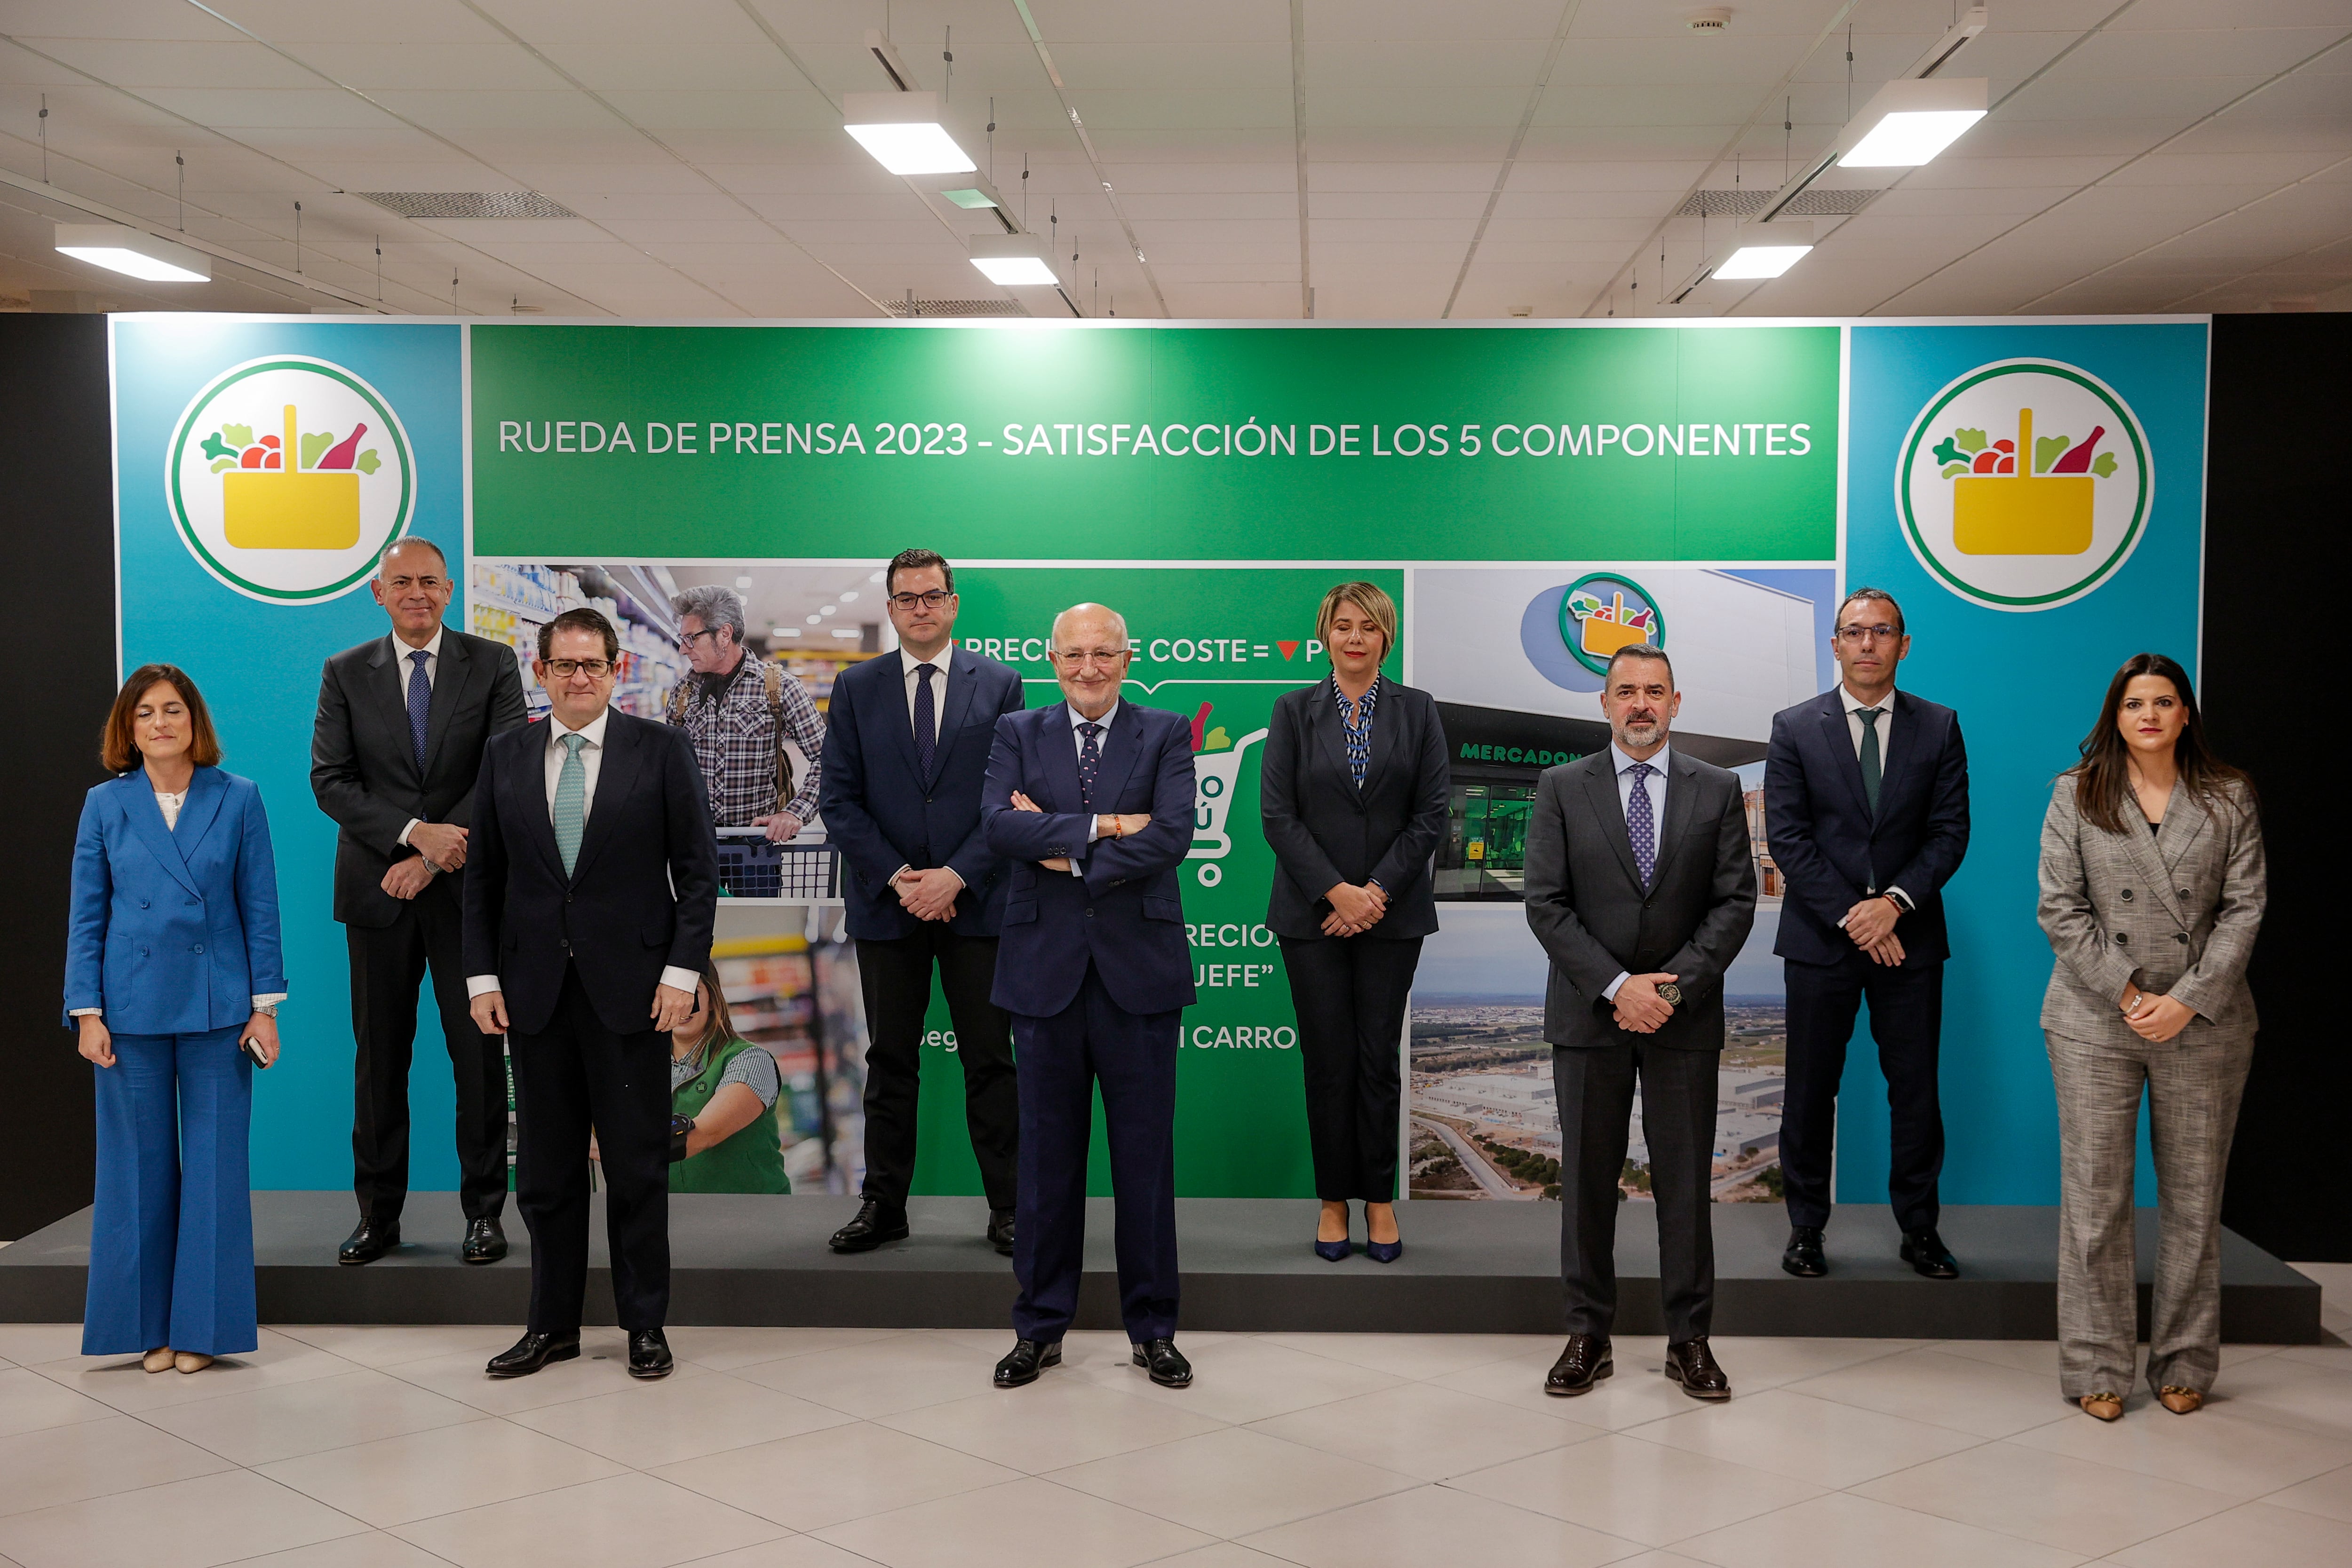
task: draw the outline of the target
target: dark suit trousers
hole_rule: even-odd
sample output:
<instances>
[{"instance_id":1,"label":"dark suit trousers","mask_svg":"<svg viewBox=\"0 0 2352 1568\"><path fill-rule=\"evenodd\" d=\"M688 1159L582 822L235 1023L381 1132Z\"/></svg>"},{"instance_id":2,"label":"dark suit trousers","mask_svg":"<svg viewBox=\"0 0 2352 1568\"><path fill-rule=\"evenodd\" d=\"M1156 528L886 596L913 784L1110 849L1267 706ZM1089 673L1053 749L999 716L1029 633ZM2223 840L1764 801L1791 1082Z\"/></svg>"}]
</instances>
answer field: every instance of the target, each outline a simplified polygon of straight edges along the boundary
<instances>
[{"instance_id":1,"label":"dark suit trousers","mask_svg":"<svg viewBox=\"0 0 2352 1568\"><path fill-rule=\"evenodd\" d=\"M1610 1335L1619 1301L1613 1249L1632 1110L1638 1077L1659 1240L1662 1303L1668 1341L1675 1343L1709 1333L1715 1281L1710 1190L1719 1052L1656 1047L1637 1039L1629 1045L1554 1049L1554 1074L1563 1145L1561 1162L1562 1269L1568 1333Z\"/></svg>"},{"instance_id":2,"label":"dark suit trousers","mask_svg":"<svg viewBox=\"0 0 2352 1568\"><path fill-rule=\"evenodd\" d=\"M554 1010L543 1032L511 1035L519 1136L517 1204L532 1239L532 1273L528 1328L534 1333L565 1333L581 1325L587 1270L590 1205L589 1138L593 1127L599 1146L607 1202L607 1225L617 1321L625 1331L663 1327L669 1298L668 1185L669 1057L667 1037L650 1029L618 1035L602 1024L571 964Z\"/></svg>"},{"instance_id":3,"label":"dark suit trousers","mask_svg":"<svg viewBox=\"0 0 2352 1568\"><path fill-rule=\"evenodd\" d=\"M908 1194L918 1146L918 1109L921 1051L936 961L956 1036L955 1053L964 1078L966 1124L989 1206L1000 1211L1014 1207L1019 1110L1008 1013L990 1001L999 944L997 938L959 935L944 923L926 921L918 935L894 939L859 939L856 947L869 1039L866 1064L864 1196L902 1209Z\"/></svg>"},{"instance_id":4,"label":"dark suit trousers","mask_svg":"<svg viewBox=\"0 0 2352 1568\"><path fill-rule=\"evenodd\" d=\"M1859 1006L1866 996L1888 1096L1891 1140L1889 1191L1894 1215L1906 1232L1932 1228L1938 1223L1938 1182L1945 1152L1938 1079L1943 964L1892 968L1875 964L1858 950L1836 964L1823 966L1786 959L1787 1086L1780 1149L1787 1209L1792 1225L1824 1227L1832 1209L1832 1168L1838 1092Z\"/></svg>"},{"instance_id":5,"label":"dark suit trousers","mask_svg":"<svg viewBox=\"0 0 2352 1568\"><path fill-rule=\"evenodd\" d=\"M1307 1122L1317 1195L1325 1201L1391 1202L1395 1197L1397 1153L1401 1133L1400 1071L1403 1019L1423 939L1360 936L1280 939L1298 1025Z\"/></svg>"},{"instance_id":6,"label":"dark suit trousers","mask_svg":"<svg viewBox=\"0 0 2352 1568\"><path fill-rule=\"evenodd\" d=\"M1087 1185L1094 1092L1100 1086L1114 1188L1115 1246L1122 1319L1131 1342L1173 1336L1178 1320L1179 1270L1174 1214L1173 1122L1181 1011L1138 1015L1119 1009L1090 964L1077 997L1060 1013L1048 1018L1013 1015L1019 1054L1020 1146L1013 1269L1021 1289L1012 1314L1017 1337L1046 1343L1061 1341L1074 1320L1083 1266Z\"/></svg>"},{"instance_id":7,"label":"dark suit trousers","mask_svg":"<svg viewBox=\"0 0 2352 1568\"><path fill-rule=\"evenodd\" d=\"M463 1212L468 1220L498 1218L507 1197L508 1086L503 1040L480 1033L470 1018L462 956L462 914L456 878L438 876L385 928L346 925L352 1022L356 1044L352 1141L355 1190L361 1213L389 1223L399 1219L408 1190L410 1134L408 1093L420 986L428 970L456 1082L456 1136Z\"/></svg>"}]
</instances>

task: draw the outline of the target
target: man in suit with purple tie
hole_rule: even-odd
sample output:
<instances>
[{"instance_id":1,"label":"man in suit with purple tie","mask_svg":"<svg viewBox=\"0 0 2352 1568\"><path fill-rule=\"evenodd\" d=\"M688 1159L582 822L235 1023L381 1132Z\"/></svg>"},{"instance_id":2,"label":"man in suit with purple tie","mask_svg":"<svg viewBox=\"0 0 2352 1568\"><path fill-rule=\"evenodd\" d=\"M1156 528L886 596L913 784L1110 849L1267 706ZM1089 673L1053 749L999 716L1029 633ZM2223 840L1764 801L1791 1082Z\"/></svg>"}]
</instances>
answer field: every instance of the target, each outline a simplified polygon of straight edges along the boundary
<instances>
[{"instance_id":1,"label":"man in suit with purple tie","mask_svg":"<svg viewBox=\"0 0 2352 1568\"><path fill-rule=\"evenodd\" d=\"M1173 1343L1180 1291L1173 1200L1173 1122L1181 1009L1195 999L1178 873L1191 847L1195 786L1189 723L1179 714L1126 704L1119 695L1131 656L1126 622L1115 611L1087 602L1055 617L1050 655L1066 700L999 717L982 800L988 847L1012 862L993 996L1012 1015L1019 1058L1020 1148L1013 1269L1021 1288L1013 1313L1017 1343L994 1369L996 1387L1020 1387L1061 1360L1061 1341L1074 1319L1083 1261L1087 1166L1096 1088L1103 1100L1113 1179L1121 1312L1136 1364L1161 1386L1189 1386L1192 1369Z\"/></svg>"}]
</instances>

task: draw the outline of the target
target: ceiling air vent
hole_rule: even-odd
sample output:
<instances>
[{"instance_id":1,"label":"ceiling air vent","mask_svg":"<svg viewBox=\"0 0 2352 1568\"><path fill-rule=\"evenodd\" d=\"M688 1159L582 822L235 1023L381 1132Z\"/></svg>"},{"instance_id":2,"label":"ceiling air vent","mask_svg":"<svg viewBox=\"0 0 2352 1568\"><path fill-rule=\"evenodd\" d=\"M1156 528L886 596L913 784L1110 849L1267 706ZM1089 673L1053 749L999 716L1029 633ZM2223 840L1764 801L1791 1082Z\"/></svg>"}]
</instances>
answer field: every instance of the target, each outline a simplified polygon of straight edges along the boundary
<instances>
[{"instance_id":1,"label":"ceiling air vent","mask_svg":"<svg viewBox=\"0 0 2352 1568\"><path fill-rule=\"evenodd\" d=\"M918 299L886 301L883 306L892 316L903 318L959 317L1026 317L1029 313L1017 300L994 298L971 298L967 299Z\"/></svg>"},{"instance_id":2,"label":"ceiling air vent","mask_svg":"<svg viewBox=\"0 0 2352 1568\"><path fill-rule=\"evenodd\" d=\"M1676 211L1675 215L1751 216L1759 212L1774 193L1759 188L1701 190L1691 194ZM1883 192L1876 189L1808 189L1801 192L1782 208L1780 215L1791 217L1852 215Z\"/></svg>"},{"instance_id":3,"label":"ceiling air vent","mask_svg":"<svg viewBox=\"0 0 2352 1568\"><path fill-rule=\"evenodd\" d=\"M581 215L546 196L532 191L498 192L357 192L352 193L402 216L415 219L572 219Z\"/></svg>"}]
</instances>

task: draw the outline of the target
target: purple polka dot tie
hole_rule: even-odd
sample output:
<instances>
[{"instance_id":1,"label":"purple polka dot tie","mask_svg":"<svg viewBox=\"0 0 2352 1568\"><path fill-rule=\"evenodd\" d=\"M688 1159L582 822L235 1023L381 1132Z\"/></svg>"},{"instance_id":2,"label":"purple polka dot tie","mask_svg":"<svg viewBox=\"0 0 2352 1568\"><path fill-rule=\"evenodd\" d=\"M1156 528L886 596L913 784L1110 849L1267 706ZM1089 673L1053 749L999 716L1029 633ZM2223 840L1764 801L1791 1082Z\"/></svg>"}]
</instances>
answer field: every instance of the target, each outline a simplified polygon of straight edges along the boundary
<instances>
[{"instance_id":1,"label":"purple polka dot tie","mask_svg":"<svg viewBox=\"0 0 2352 1568\"><path fill-rule=\"evenodd\" d=\"M1102 725L1091 722L1083 722L1076 727L1083 739L1078 763L1078 771L1082 807L1090 812L1093 809L1093 795L1100 760L1097 738L1104 729Z\"/></svg>"},{"instance_id":2,"label":"purple polka dot tie","mask_svg":"<svg viewBox=\"0 0 2352 1568\"><path fill-rule=\"evenodd\" d=\"M1628 771L1633 780L1626 812L1627 828L1637 869L1643 886L1647 887L1654 873L1656 850L1656 835L1653 803L1645 780L1659 771L1645 763L1635 763Z\"/></svg>"},{"instance_id":3,"label":"purple polka dot tie","mask_svg":"<svg viewBox=\"0 0 2352 1568\"><path fill-rule=\"evenodd\" d=\"M413 667L406 692L406 701L415 758L421 775L425 766L432 689L426 672L428 653L425 650L415 650L409 655Z\"/></svg>"}]
</instances>

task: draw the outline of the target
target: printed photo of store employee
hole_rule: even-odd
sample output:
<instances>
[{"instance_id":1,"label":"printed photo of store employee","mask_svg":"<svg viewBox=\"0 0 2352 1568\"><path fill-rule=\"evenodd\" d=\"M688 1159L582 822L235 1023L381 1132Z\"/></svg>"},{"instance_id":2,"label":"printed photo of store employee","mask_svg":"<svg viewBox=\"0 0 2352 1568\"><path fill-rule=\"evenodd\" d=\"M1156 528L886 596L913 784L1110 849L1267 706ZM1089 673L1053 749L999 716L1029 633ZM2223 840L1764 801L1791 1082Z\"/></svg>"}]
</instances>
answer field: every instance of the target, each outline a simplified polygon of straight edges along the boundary
<instances>
[{"instance_id":1,"label":"printed photo of store employee","mask_svg":"<svg viewBox=\"0 0 2352 1568\"><path fill-rule=\"evenodd\" d=\"M715 964L709 964L697 986L693 1011L671 1034L671 1114L688 1123L683 1155L669 1165L669 1190L673 1192L784 1194L791 1192L773 1112L782 1087L775 1060L767 1048L737 1036ZM601 1161L601 1150L592 1134L590 1157Z\"/></svg>"},{"instance_id":2,"label":"printed photo of store employee","mask_svg":"<svg viewBox=\"0 0 2352 1568\"><path fill-rule=\"evenodd\" d=\"M722 585L697 585L676 594L672 603L679 617L678 643L694 675L673 689L665 706L664 720L688 733L706 788L709 810L716 829L761 827L772 842L793 839L816 814L825 730L824 720L803 685L776 664L747 653L745 603L740 594ZM807 759L807 775L795 783L787 740Z\"/></svg>"},{"instance_id":3,"label":"printed photo of store employee","mask_svg":"<svg viewBox=\"0 0 2352 1568\"><path fill-rule=\"evenodd\" d=\"M964 1077L966 1124L991 1212L986 1239L1002 1254L1013 1253L1020 1113L1008 1013L992 999L1008 878L1006 862L988 846L982 817L982 790L998 717L1024 708L1022 679L1008 666L951 643L959 605L951 565L932 550L906 549L885 570L887 612L899 638L898 652L853 665L837 678L831 695L821 804L828 834L842 854L845 926L856 945L869 1039L864 1105L866 1166L860 1210L828 1242L835 1253L866 1252L909 1235L906 1207L917 1153L919 1073L935 966L955 1031L954 1059Z\"/></svg>"},{"instance_id":4,"label":"printed photo of store employee","mask_svg":"<svg viewBox=\"0 0 2352 1568\"><path fill-rule=\"evenodd\" d=\"M1423 938L1438 929L1430 864L1447 827L1448 758L1435 703L1425 692L1382 678L1380 665L1397 643L1395 603L1378 585L1356 580L1330 589L1318 612L1317 633L1331 658L1332 674L1316 685L1286 694L1275 704L1260 774L1264 832L1277 860L1266 923L1279 939L1297 1013L1316 1187L1322 1205L1314 1251L1329 1261L1349 1257L1349 1202L1364 1205L1368 1256L1386 1264L1403 1251L1393 1209L1401 1126L1401 1061L1403 1019Z\"/></svg>"}]
</instances>

